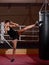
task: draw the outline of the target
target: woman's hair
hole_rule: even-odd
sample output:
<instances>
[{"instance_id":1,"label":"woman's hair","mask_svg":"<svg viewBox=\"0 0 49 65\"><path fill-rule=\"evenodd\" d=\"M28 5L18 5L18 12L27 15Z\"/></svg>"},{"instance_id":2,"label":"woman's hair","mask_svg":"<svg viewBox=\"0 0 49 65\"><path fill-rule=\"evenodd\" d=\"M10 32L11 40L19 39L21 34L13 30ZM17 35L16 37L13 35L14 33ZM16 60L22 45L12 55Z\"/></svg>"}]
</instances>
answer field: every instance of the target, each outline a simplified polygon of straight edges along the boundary
<instances>
[{"instance_id":1,"label":"woman's hair","mask_svg":"<svg viewBox=\"0 0 49 65\"><path fill-rule=\"evenodd\" d=\"M6 23L10 22L9 23L12 21L8 20L5 20L5 24Z\"/></svg>"}]
</instances>

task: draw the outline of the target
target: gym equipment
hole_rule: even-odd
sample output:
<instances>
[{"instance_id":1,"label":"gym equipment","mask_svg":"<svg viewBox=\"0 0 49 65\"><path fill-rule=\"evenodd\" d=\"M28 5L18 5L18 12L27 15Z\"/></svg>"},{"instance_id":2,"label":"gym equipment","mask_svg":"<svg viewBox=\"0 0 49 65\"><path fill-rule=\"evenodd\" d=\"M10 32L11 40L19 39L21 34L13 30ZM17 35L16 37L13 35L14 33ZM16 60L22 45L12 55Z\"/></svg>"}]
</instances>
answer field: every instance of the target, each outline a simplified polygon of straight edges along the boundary
<instances>
[{"instance_id":1,"label":"gym equipment","mask_svg":"<svg viewBox=\"0 0 49 65\"><path fill-rule=\"evenodd\" d=\"M39 23L41 21L42 24L39 28L39 55L40 59L49 60L49 13L46 8L47 8L47 3L48 5L47 0L45 0L45 3L43 5L45 5L45 10L43 11L41 11L43 7L42 5L42 7L40 11L39 12Z\"/></svg>"}]
</instances>

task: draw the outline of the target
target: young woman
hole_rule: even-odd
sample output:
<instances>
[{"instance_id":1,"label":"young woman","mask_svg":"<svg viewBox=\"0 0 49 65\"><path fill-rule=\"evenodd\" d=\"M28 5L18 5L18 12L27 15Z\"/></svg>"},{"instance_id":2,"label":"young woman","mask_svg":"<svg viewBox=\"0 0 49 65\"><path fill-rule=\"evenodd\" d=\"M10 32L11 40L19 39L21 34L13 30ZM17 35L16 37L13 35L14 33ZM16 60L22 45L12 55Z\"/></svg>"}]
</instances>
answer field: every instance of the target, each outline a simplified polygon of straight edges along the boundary
<instances>
[{"instance_id":1,"label":"young woman","mask_svg":"<svg viewBox=\"0 0 49 65\"><path fill-rule=\"evenodd\" d=\"M12 62L16 59L14 58L16 49L18 38L19 40L19 35L25 31L29 29L34 27L35 25L35 24L27 26L24 28L18 31L13 30L12 28L15 27L19 27L20 25L16 23L12 22L9 20L5 20L5 32L12 38L13 48L13 55L11 61Z\"/></svg>"}]
</instances>

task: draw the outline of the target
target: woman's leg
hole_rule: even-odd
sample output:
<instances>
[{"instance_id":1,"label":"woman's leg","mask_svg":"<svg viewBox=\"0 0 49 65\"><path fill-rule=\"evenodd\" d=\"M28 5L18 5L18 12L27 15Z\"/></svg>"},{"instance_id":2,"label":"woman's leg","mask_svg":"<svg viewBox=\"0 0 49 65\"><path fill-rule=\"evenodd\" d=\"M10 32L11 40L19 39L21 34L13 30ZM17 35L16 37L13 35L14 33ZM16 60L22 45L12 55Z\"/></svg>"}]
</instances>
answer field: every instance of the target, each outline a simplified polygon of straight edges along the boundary
<instances>
[{"instance_id":1,"label":"woman's leg","mask_svg":"<svg viewBox=\"0 0 49 65\"><path fill-rule=\"evenodd\" d=\"M12 41L13 45L13 53L12 57L11 62L13 62L15 58L15 55L17 43L18 40L16 39Z\"/></svg>"},{"instance_id":2,"label":"woman's leg","mask_svg":"<svg viewBox=\"0 0 49 65\"><path fill-rule=\"evenodd\" d=\"M18 31L19 34L21 34L27 30L31 28L35 27L35 24L27 26L26 27Z\"/></svg>"}]
</instances>

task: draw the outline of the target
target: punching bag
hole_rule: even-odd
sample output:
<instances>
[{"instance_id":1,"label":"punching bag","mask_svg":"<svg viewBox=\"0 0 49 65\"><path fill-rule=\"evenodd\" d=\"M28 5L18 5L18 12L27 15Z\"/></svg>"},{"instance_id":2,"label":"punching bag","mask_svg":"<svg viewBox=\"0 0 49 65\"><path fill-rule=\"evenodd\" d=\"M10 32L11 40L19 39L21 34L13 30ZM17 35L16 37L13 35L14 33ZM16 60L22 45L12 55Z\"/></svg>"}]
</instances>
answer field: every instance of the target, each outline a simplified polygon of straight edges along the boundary
<instances>
[{"instance_id":1,"label":"punching bag","mask_svg":"<svg viewBox=\"0 0 49 65\"><path fill-rule=\"evenodd\" d=\"M40 12L39 13L39 23L41 20L42 25L40 26L39 27L39 55L40 59L49 60L49 13L44 11Z\"/></svg>"}]
</instances>

